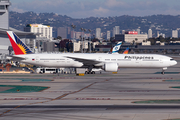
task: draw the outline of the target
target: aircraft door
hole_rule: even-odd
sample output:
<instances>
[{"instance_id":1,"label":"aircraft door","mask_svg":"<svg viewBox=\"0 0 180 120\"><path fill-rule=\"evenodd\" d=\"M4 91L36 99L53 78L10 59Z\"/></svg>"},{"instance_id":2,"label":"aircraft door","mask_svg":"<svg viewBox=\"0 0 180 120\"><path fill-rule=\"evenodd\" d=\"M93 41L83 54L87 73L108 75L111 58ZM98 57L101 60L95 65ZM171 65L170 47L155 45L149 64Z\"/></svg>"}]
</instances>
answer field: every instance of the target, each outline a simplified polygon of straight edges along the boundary
<instances>
[{"instance_id":1,"label":"aircraft door","mask_svg":"<svg viewBox=\"0 0 180 120\"><path fill-rule=\"evenodd\" d=\"M39 63L39 59L40 60L38 55L37 57L36 55L36 63Z\"/></svg>"},{"instance_id":2,"label":"aircraft door","mask_svg":"<svg viewBox=\"0 0 180 120\"><path fill-rule=\"evenodd\" d=\"M100 57L97 59L100 61L102 61L102 58Z\"/></svg>"},{"instance_id":3,"label":"aircraft door","mask_svg":"<svg viewBox=\"0 0 180 120\"><path fill-rule=\"evenodd\" d=\"M163 63L163 58L160 58L160 63Z\"/></svg>"}]
</instances>

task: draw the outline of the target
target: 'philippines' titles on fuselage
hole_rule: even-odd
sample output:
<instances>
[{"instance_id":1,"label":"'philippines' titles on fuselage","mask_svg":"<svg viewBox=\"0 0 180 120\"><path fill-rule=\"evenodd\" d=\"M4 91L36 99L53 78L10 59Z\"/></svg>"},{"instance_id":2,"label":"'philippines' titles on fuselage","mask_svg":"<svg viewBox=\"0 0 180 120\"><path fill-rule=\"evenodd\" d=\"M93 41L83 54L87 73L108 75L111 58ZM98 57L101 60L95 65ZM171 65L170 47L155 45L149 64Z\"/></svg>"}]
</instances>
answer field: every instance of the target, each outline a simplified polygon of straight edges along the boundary
<instances>
[{"instance_id":1,"label":"'philippines' titles on fuselage","mask_svg":"<svg viewBox=\"0 0 180 120\"><path fill-rule=\"evenodd\" d=\"M124 59L134 59L138 60L139 58L139 60L146 59L154 59L154 57L150 56L125 56Z\"/></svg>"}]
</instances>

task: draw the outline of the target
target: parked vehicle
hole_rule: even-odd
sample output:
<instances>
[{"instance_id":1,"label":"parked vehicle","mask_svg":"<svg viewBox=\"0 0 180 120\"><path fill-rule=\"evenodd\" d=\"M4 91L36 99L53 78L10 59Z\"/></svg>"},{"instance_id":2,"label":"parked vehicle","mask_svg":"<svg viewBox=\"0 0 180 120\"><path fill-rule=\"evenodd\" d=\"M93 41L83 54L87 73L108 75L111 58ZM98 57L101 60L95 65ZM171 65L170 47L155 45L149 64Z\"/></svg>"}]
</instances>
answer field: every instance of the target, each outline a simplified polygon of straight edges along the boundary
<instances>
[{"instance_id":1,"label":"parked vehicle","mask_svg":"<svg viewBox=\"0 0 180 120\"><path fill-rule=\"evenodd\" d=\"M37 68L36 71L38 73L42 73L40 74L47 73L55 73L53 74L58 73L59 73L59 69L55 68Z\"/></svg>"}]
</instances>

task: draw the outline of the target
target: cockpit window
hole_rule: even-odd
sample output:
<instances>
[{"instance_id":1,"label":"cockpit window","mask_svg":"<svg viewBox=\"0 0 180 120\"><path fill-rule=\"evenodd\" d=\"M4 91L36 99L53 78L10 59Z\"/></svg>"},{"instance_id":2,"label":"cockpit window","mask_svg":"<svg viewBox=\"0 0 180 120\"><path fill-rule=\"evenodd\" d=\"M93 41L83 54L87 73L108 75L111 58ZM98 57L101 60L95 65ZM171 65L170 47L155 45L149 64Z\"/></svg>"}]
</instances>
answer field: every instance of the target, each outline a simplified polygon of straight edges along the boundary
<instances>
[{"instance_id":1,"label":"cockpit window","mask_svg":"<svg viewBox=\"0 0 180 120\"><path fill-rule=\"evenodd\" d=\"M170 59L170 61L174 61L174 59Z\"/></svg>"}]
</instances>

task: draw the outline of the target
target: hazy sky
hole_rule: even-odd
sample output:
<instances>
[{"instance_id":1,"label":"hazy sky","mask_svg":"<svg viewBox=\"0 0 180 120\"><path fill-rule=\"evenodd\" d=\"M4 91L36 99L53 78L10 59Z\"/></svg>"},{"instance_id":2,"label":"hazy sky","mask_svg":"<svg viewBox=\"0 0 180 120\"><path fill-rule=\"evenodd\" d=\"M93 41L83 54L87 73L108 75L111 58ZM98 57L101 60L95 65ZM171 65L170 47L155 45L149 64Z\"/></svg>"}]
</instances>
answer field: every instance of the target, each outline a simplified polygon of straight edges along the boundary
<instances>
[{"instance_id":1,"label":"hazy sky","mask_svg":"<svg viewBox=\"0 0 180 120\"><path fill-rule=\"evenodd\" d=\"M167 15L179 15L180 13L180 0L10 0L12 5L11 4L10 10L19 12L23 12L32 11L37 13L42 12L50 12L57 13L63 15L67 15L74 18L82 18L94 16L95 17L101 17L116 16L125 15L142 16L162 14Z\"/></svg>"}]
</instances>

